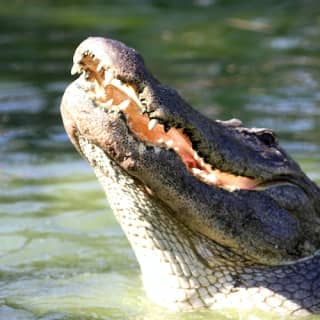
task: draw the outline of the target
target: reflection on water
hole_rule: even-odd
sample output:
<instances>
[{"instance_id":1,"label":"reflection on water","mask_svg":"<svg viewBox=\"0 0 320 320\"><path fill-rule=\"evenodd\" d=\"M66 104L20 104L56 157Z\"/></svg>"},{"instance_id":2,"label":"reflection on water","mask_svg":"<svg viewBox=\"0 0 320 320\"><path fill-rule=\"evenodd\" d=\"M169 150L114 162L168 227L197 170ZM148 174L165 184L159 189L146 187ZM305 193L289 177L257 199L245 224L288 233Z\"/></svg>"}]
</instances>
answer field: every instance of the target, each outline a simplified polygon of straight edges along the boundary
<instances>
[{"instance_id":1,"label":"reflection on water","mask_svg":"<svg viewBox=\"0 0 320 320\"><path fill-rule=\"evenodd\" d=\"M146 298L142 289L136 260L123 234L106 205L105 198L90 169L72 148L62 127L59 111L59 103L63 90L71 80L70 71L72 53L77 44L89 35L105 35L122 40L138 49L144 56L149 67L162 81L175 87L193 105L212 118L240 118L249 126L272 127L277 131L283 145L293 155L312 178L320 182L320 111L319 8L318 1L289 1L244 3L237 1L127 1L27 1L18 0L0 4L0 69L0 319L213 319L224 319L228 315L204 312L193 314L172 314L154 306ZM242 315L250 320L265 317L260 314ZM231 317L239 318L234 310Z\"/></svg>"}]
</instances>

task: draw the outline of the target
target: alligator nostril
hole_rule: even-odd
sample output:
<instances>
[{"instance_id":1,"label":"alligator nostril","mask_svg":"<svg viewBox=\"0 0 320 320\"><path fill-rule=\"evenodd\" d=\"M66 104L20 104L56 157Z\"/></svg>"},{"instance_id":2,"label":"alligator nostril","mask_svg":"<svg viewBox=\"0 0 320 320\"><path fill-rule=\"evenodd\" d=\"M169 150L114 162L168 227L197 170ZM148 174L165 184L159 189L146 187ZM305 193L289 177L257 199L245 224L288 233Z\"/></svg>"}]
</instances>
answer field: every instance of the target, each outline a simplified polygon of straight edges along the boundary
<instances>
[{"instance_id":1,"label":"alligator nostril","mask_svg":"<svg viewBox=\"0 0 320 320\"><path fill-rule=\"evenodd\" d=\"M258 135L259 140L266 144L268 146L274 145L275 143L275 139L276 141L274 134L270 132L263 132L259 134Z\"/></svg>"}]
</instances>

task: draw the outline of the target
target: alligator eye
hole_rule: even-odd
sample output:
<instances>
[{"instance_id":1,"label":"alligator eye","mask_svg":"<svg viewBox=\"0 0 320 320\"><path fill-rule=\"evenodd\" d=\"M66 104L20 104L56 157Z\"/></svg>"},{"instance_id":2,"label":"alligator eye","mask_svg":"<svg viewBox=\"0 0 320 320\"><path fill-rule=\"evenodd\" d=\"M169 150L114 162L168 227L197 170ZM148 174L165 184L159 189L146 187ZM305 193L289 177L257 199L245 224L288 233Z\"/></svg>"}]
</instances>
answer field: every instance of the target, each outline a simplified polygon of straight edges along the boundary
<instances>
[{"instance_id":1,"label":"alligator eye","mask_svg":"<svg viewBox=\"0 0 320 320\"><path fill-rule=\"evenodd\" d=\"M275 144L276 139L273 133L274 132L267 132L265 131L258 134L258 136L259 140L264 143L268 146L271 146Z\"/></svg>"}]
</instances>

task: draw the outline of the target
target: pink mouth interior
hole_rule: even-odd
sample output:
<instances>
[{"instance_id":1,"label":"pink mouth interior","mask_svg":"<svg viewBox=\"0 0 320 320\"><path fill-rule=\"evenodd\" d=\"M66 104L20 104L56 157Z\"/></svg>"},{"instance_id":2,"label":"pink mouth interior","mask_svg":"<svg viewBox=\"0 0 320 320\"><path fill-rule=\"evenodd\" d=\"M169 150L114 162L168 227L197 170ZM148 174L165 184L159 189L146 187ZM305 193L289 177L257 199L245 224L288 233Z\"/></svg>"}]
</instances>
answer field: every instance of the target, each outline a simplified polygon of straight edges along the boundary
<instances>
[{"instance_id":1,"label":"pink mouth interior","mask_svg":"<svg viewBox=\"0 0 320 320\"><path fill-rule=\"evenodd\" d=\"M222 187L226 187L233 190L236 189L254 189L257 184L257 181L246 177L238 176L212 168L210 164L205 163L203 159L198 156L196 152L192 148L191 140L183 133L182 129L171 128L168 132L165 132L163 125L157 123L151 131L148 127L150 120L147 115L142 115L138 104L124 92L120 89L110 84L105 87L106 101L112 98L115 106L120 104L124 101L129 99L130 103L122 110L126 116L130 129L138 139L152 145L162 147L171 148L178 154L188 170L196 177L206 184Z\"/></svg>"}]
</instances>

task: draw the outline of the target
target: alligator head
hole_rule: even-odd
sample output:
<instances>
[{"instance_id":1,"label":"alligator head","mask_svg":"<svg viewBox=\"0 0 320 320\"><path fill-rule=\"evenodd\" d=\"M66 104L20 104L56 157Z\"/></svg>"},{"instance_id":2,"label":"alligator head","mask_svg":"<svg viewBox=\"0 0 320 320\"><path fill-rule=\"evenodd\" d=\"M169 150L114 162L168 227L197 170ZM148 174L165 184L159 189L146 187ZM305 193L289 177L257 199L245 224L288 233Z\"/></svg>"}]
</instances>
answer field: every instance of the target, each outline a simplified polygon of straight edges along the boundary
<instances>
[{"instance_id":1,"label":"alligator head","mask_svg":"<svg viewBox=\"0 0 320 320\"><path fill-rule=\"evenodd\" d=\"M298 165L279 145L275 134L269 129L245 128L239 120L221 121L212 121L190 107L175 90L159 83L146 68L140 55L134 50L117 41L103 38L89 38L80 44L74 55L72 74L80 73L80 77L67 88L62 101L61 110L66 131L78 151L89 161L108 193L109 200L129 238L134 248L138 246L135 242L132 230L134 212L149 223L144 232L159 240L164 238L160 231L172 228L176 241L183 242L183 236L192 255L197 254L197 259L216 266L235 264L243 266L256 265L270 267L287 264L315 253L320 244L320 190L302 171ZM143 259L138 257L142 270L147 274ZM210 252L212 246L219 249L219 260L216 253ZM143 211L148 211L148 215L140 216ZM176 228L181 229L177 237ZM168 250L174 254L175 248ZM117 186L122 186L115 193Z\"/></svg>"}]
</instances>

